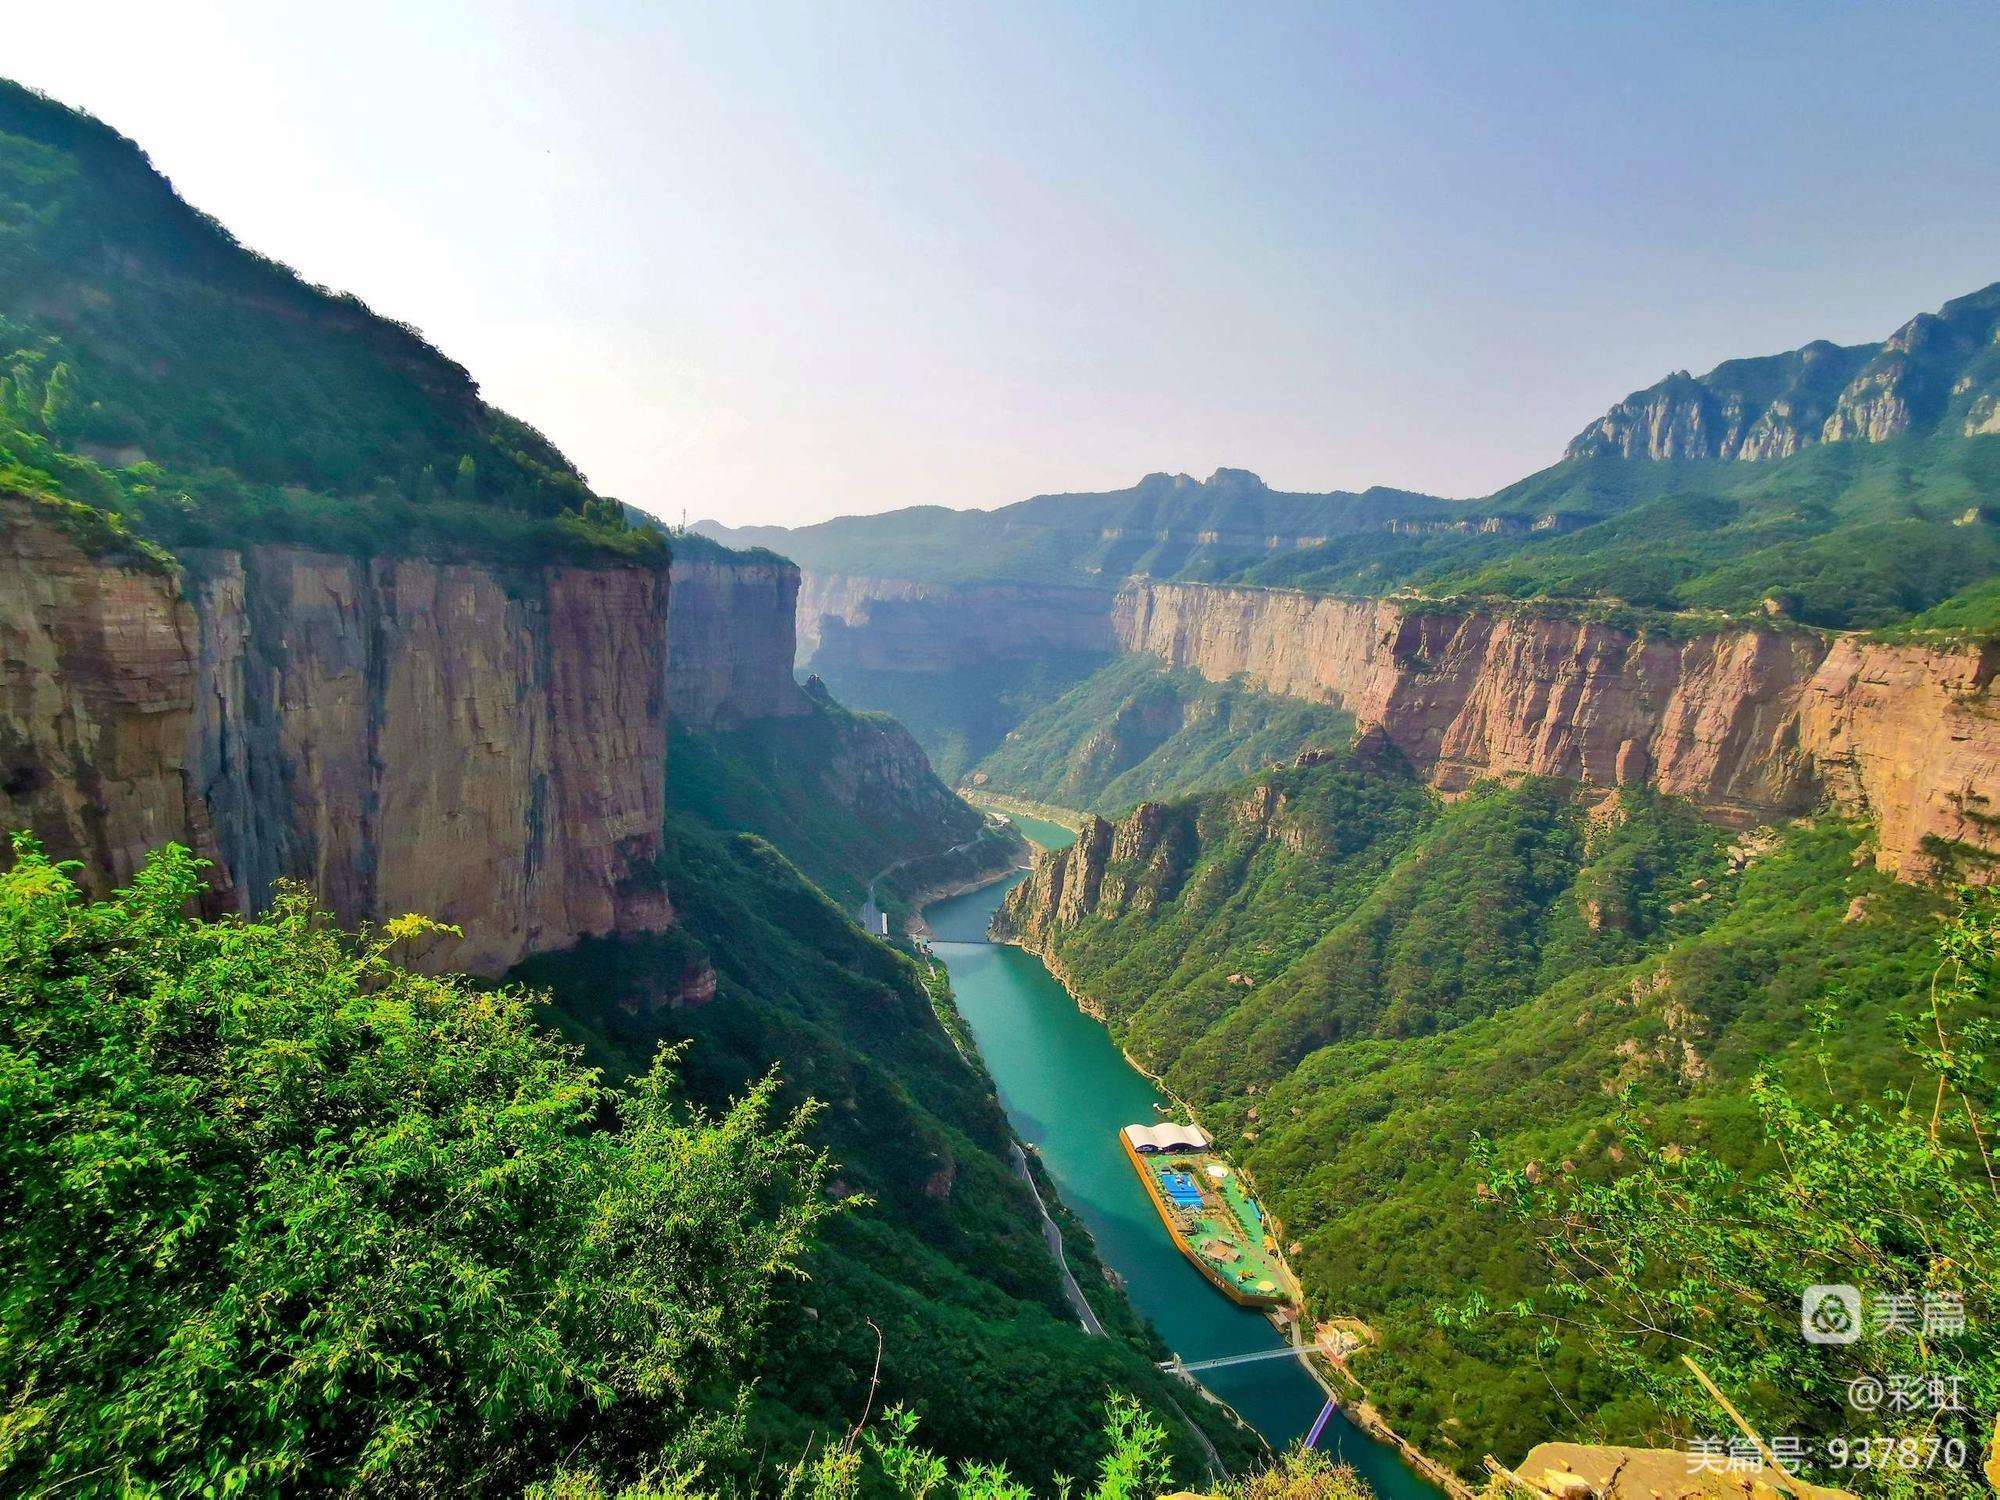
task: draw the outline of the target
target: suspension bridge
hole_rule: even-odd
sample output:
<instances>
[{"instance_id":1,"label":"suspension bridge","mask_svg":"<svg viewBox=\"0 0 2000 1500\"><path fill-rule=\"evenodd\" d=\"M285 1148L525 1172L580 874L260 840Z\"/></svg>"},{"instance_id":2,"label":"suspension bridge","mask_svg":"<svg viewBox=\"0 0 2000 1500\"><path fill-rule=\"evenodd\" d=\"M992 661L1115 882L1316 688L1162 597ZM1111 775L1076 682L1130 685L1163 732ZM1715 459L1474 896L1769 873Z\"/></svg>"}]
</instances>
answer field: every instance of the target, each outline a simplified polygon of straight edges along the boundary
<instances>
[{"instance_id":1,"label":"suspension bridge","mask_svg":"<svg viewBox=\"0 0 2000 1500\"><path fill-rule=\"evenodd\" d=\"M1164 1371L1187 1374L1277 1359L1296 1358L1312 1352L1310 1346L1288 1346L1283 1348L1184 1362L1176 1358L1161 1362L1159 1366Z\"/></svg>"}]
</instances>

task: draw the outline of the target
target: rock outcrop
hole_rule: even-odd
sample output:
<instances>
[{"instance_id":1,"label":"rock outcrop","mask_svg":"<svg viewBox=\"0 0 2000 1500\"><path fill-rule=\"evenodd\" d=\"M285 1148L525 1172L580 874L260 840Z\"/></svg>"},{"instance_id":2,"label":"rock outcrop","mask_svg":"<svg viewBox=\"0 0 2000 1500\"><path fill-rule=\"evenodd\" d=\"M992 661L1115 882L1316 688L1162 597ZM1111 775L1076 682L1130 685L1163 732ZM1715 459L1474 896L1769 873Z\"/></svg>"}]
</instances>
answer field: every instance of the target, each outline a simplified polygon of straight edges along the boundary
<instances>
[{"instance_id":1,"label":"rock outcrop","mask_svg":"<svg viewBox=\"0 0 2000 1500\"><path fill-rule=\"evenodd\" d=\"M1266 691L1340 705L1446 790L1462 789L1484 774L1546 774L1608 786L1641 784L1691 799L1720 820L1740 826L1808 810L1824 799L1877 820L1882 867L1910 874L1930 868L1940 843L2000 855L1994 798L2000 797L2000 646L1931 649L1776 627L1714 629L1681 636L1508 608L1340 598L1280 591L1134 580L1119 594L1113 619L1120 644L1221 681L1240 675Z\"/></svg>"},{"instance_id":2,"label":"rock outcrop","mask_svg":"<svg viewBox=\"0 0 2000 1500\"><path fill-rule=\"evenodd\" d=\"M792 675L800 570L790 562L757 558L740 561L705 557L677 558L672 565L668 636L668 705L675 722L696 731L733 727L755 719L804 713L808 706Z\"/></svg>"},{"instance_id":3,"label":"rock outcrop","mask_svg":"<svg viewBox=\"0 0 2000 1500\"><path fill-rule=\"evenodd\" d=\"M798 602L798 660L819 668L940 674L958 670L975 661L1037 659L1056 653L1109 652L1113 647L1110 619L1112 596L1107 589L1012 583L946 584L806 571Z\"/></svg>"},{"instance_id":4,"label":"rock outcrop","mask_svg":"<svg viewBox=\"0 0 2000 1500\"><path fill-rule=\"evenodd\" d=\"M1681 371L1621 402L1574 439L1565 453L1569 458L1724 459L1781 459L1815 443L1883 442L1903 434L1941 428L1966 437L1996 430L1996 395L2000 395L2000 283L1913 318L1881 344L1840 346L1821 340L1782 355L1727 361L1699 379Z\"/></svg>"},{"instance_id":5,"label":"rock outcrop","mask_svg":"<svg viewBox=\"0 0 2000 1500\"><path fill-rule=\"evenodd\" d=\"M211 854L213 845L191 771L198 627L167 571L144 560L91 556L45 509L23 499L0 500L0 815L6 831L29 829L59 856L81 860L88 870L114 883L128 879L148 851L173 838Z\"/></svg>"},{"instance_id":6,"label":"rock outcrop","mask_svg":"<svg viewBox=\"0 0 2000 1500\"><path fill-rule=\"evenodd\" d=\"M181 576L96 559L18 500L0 504L0 753L6 758L0 821L34 830L55 854L81 859L96 885L124 880L149 848L177 838L217 861L217 904L253 911L281 877L303 879L345 923L419 911L466 931L434 956L439 965L487 973L590 934L660 930L672 915L655 875L664 810L668 578L659 568L492 567L342 556L278 546L189 554Z\"/></svg>"}]
</instances>

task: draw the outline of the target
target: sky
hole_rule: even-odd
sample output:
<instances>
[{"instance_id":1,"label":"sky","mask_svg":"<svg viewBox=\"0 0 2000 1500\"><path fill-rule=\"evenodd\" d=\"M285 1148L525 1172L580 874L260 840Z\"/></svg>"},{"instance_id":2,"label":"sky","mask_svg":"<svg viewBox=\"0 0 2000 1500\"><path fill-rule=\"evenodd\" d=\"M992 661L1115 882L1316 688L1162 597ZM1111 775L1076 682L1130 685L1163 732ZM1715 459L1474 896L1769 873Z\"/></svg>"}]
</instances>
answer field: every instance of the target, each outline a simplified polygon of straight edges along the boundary
<instances>
[{"instance_id":1,"label":"sky","mask_svg":"<svg viewBox=\"0 0 2000 1500\"><path fill-rule=\"evenodd\" d=\"M186 196L258 249L419 329L476 375L489 399L547 431L602 491L667 516L788 524L919 503L991 507L1041 492L1121 488L1148 472L1250 468L1286 490L1397 486L1477 496L1546 465L1598 411L1669 372L1807 342L1878 340L1914 313L2000 278L2000 30L1987 0L1450 4L727 3L184 0L74 1L10 14L5 70L135 137Z\"/></svg>"}]
</instances>

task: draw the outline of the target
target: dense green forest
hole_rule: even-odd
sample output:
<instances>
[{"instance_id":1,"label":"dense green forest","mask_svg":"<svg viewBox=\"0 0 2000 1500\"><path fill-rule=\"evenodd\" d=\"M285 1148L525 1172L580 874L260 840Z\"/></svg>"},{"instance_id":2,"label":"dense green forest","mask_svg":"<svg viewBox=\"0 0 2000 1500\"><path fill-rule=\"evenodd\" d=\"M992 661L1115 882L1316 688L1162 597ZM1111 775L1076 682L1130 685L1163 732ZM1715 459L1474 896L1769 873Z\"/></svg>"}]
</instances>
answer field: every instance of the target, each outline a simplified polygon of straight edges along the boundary
<instances>
[{"instance_id":1,"label":"dense green forest","mask_svg":"<svg viewBox=\"0 0 2000 1500\"><path fill-rule=\"evenodd\" d=\"M1654 1138L1755 1173L1773 1163L1750 1080L1769 1077L1813 1104L1880 1098L1904 1076L1897 1016L1918 1007L1935 963L1941 894L1890 880L1865 859L1866 827L1825 817L1735 841L1674 802L1642 793L1590 794L1556 783L1489 784L1446 804L1387 760L1344 754L1191 800L1140 809L1150 831L1131 860L1106 868L1097 912L1052 934L1050 946L1078 994L1104 1010L1118 1039L1193 1104L1256 1175L1290 1235L1315 1315L1356 1314L1383 1338L1356 1366L1399 1430L1472 1476L1485 1452L1518 1452L1540 1436L1671 1439L1689 1433L1684 1414L1607 1357L1589 1327L1492 1313L1544 1294L1553 1282L1533 1225L1493 1207L1474 1137L1511 1168L1596 1182L1615 1179L1632 1149L1623 1123L1635 1112ZM1830 1009L1840 1021L1838 1046L1820 1047L1805 1023Z\"/></svg>"},{"instance_id":2,"label":"dense green forest","mask_svg":"<svg viewBox=\"0 0 2000 1500\"><path fill-rule=\"evenodd\" d=\"M602 1028L598 1008L560 1013L586 1038L583 1053L552 1038L537 994L415 974L403 965L438 935L419 917L350 938L293 891L257 921L191 917L200 864L170 847L108 901L91 902L28 842L0 878L1 1267L0 1376L8 1393L0 1472L21 1493L458 1492L558 1495L957 1494L1025 1499L1022 1480L1098 1476L1093 1495L1142 1500L1194 1465L1175 1398L1116 1299L1102 1299L1117 1336L1088 1340L1061 1311L1045 1252L998 1152L1004 1128L983 1076L944 1042L913 964L862 937L759 840L687 833L678 847L703 878L678 954L716 949L723 1002L677 1021L649 1012L643 980L621 992L639 1005ZM1250 1492L1349 1495L1348 1481L1296 1459ZM621 982L619 962L585 952L548 965L547 978ZM1250 1474L1255 1448L1204 1410L1217 1442ZM839 1036L864 1011L880 1050L863 1056Z\"/></svg>"},{"instance_id":3,"label":"dense green forest","mask_svg":"<svg viewBox=\"0 0 2000 1500\"><path fill-rule=\"evenodd\" d=\"M1236 683L1215 684L1190 671L1174 670L1146 655L1121 656L1050 702L1034 707L966 777L974 786L1060 806L1115 812L1143 799L1186 794L1235 781L1274 762L1288 761L1309 745L1341 745L1352 735L1353 718L1336 708L1272 696Z\"/></svg>"},{"instance_id":4,"label":"dense green forest","mask_svg":"<svg viewBox=\"0 0 2000 1500\"><path fill-rule=\"evenodd\" d=\"M828 894L851 909L861 906L871 879L892 870L878 895L891 900L900 887L915 888L945 850L969 843L967 869L1001 869L1025 860L1025 848L964 803L930 770L918 745L901 725L884 715L852 713L820 691L804 694L805 711L705 733L675 732L669 751L668 804L718 828L757 834L776 845Z\"/></svg>"}]
</instances>

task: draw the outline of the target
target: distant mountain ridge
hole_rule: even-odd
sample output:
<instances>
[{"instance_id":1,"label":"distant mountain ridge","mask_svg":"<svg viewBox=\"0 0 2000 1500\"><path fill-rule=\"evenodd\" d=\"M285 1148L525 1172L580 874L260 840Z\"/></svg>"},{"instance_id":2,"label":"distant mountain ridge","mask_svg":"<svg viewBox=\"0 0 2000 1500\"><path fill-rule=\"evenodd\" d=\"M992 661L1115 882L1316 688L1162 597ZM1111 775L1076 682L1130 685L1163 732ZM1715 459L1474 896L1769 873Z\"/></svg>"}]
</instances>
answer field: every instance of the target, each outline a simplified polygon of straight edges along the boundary
<instances>
[{"instance_id":1,"label":"distant mountain ridge","mask_svg":"<svg viewBox=\"0 0 2000 1500\"><path fill-rule=\"evenodd\" d=\"M1330 537L1409 524L1459 525L1467 515L1465 503L1388 487L1320 493L1277 491L1251 471L1224 467L1204 479L1155 471L1121 491L1044 494L987 511L924 506L865 516L848 516L797 528L772 526L735 528L705 518L691 529L733 547L766 546L821 572L958 582L1002 578L1020 582L1067 582L1111 588L1128 575L1144 572L1167 576L1201 568L1222 569L1273 553L1321 545Z\"/></svg>"},{"instance_id":2,"label":"distant mountain ridge","mask_svg":"<svg viewBox=\"0 0 2000 1500\"><path fill-rule=\"evenodd\" d=\"M1787 353L1726 361L1698 379L1683 370L1625 398L1570 442L1566 458L1729 459L1784 459L1815 443L1880 442L1901 435L1943 430L1966 438L2000 432L2000 281L1913 318L1881 343L1841 346L1820 339Z\"/></svg>"}]
</instances>

